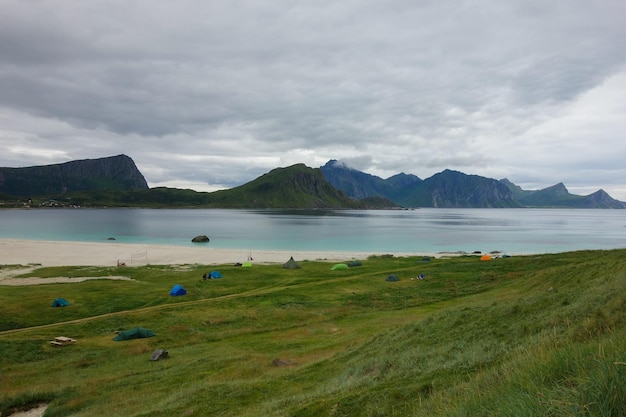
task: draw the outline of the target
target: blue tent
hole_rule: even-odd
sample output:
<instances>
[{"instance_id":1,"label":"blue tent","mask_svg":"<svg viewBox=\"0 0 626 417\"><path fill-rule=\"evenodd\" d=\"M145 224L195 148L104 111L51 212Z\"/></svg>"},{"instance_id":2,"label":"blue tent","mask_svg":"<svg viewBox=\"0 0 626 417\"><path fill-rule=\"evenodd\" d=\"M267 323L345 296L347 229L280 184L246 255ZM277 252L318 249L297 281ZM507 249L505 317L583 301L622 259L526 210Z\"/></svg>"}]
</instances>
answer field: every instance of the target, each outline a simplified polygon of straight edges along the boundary
<instances>
[{"instance_id":1,"label":"blue tent","mask_svg":"<svg viewBox=\"0 0 626 417\"><path fill-rule=\"evenodd\" d=\"M56 298L52 303L52 307L62 307L69 306L70 304L68 301L63 298Z\"/></svg>"},{"instance_id":2,"label":"blue tent","mask_svg":"<svg viewBox=\"0 0 626 417\"><path fill-rule=\"evenodd\" d=\"M210 278L214 279L218 278L222 278L222 276L220 272L218 271L211 271L209 275Z\"/></svg>"},{"instance_id":3,"label":"blue tent","mask_svg":"<svg viewBox=\"0 0 626 417\"><path fill-rule=\"evenodd\" d=\"M185 295L186 293L186 291L181 285L177 284L175 285L174 285L170 292L170 295L173 296L178 296Z\"/></svg>"}]
</instances>

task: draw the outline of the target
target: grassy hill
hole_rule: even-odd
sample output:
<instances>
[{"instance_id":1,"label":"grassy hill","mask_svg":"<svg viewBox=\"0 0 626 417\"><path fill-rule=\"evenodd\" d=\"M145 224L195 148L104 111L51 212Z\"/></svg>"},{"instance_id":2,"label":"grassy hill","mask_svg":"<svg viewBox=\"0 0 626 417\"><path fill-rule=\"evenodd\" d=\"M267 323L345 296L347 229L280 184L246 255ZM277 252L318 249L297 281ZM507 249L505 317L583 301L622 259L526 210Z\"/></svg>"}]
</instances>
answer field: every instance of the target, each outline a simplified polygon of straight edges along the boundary
<instances>
[{"instance_id":1,"label":"grassy hill","mask_svg":"<svg viewBox=\"0 0 626 417\"><path fill-rule=\"evenodd\" d=\"M328 208L363 209L397 207L388 199L372 197L360 200L349 198L342 192L336 189L325 180L320 170L307 167L301 163L288 167L275 169L248 183L231 189L212 192L199 192L192 190L161 187L146 189L85 191L42 196L32 199L32 206L70 206L93 207L133 207L178 208L185 207L208 208L300 208L305 209Z\"/></svg>"},{"instance_id":2,"label":"grassy hill","mask_svg":"<svg viewBox=\"0 0 626 417\"><path fill-rule=\"evenodd\" d=\"M52 284L28 287L0 287L3 312L0 316L0 410L1 414L38 402L50 402L47 416L360 416L626 416L626 249L514 257L482 261L473 256L425 261L420 257L376 257L362 260L362 266L331 272L329 261L296 259L303 268L289 271L276 264L250 267L193 265L116 268L73 267L40 269L25 275L42 277L128 275L133 281L87 281L75 284ZM140 325L154 331L157 337L114 343L115 332ZM79 340L74 345L58 348L47 342L61 334ZM181 298L167 295L174 283L182 284L189 293ZM149 355L157 348L167 349L170 358L152 362ZM219 269L224 279L203 281L201 275L213 269ZM70 307L52 308L49 304L59 295L70 301ZM400 276L400 282L385 282L390 273ZM423 273L425 280L413 279Z\"/></svg>"}]
</instances>

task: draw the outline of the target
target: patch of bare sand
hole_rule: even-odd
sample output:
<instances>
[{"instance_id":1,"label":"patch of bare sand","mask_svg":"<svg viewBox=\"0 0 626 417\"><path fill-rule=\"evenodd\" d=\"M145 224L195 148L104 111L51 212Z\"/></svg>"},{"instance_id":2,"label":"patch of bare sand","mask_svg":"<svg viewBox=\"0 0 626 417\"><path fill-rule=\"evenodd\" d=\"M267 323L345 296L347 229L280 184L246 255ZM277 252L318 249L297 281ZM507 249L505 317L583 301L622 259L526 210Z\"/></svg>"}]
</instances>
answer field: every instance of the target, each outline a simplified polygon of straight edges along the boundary
<instances>
[{"instance_id":1,"label":"patch of bare sand","mask_svg":"<svg viewBox=\"0 0 626 417\"><path fill-rule=\"evenodd\" d=\"M46 410L48 406L47 404L42 404L38 406L38 407L30 409L31 410L21 411L10 415L7 417L43 417Z\"/></svg>"},{"instance_id":2,"label":"patch of bare sand","mask_svg":"<svg viewBox=\"0 0 626 417\"><path fill-rule=\"evenodd\" d=\"M113 280L132 280L128 277L120 276L102 276L100 277L57 277L41 278L37 277L15 278L0 279L0 285L13 286L24 286L48 284L67 283L75 283L90 280L100 280L104 279Z\"/></svg>"},{"instance_id":3,"label":"patch of bare sand","mask_svg":"<svg viewBox=\"0 0 626 417\"><path fill-rule=\"evenodd\" d=\"M33 277L17 278L17 276L32 272L36 269L41 267L40 265L36 266L31 265L27 266L7 266L0 268L0 285L11 286L24 286L61 283L74 283L83 281L100 279L119 280L131 280L131 278L124 276L109 276L87 277L47 277L49 278Z\"/></svg>"}]
</instances>

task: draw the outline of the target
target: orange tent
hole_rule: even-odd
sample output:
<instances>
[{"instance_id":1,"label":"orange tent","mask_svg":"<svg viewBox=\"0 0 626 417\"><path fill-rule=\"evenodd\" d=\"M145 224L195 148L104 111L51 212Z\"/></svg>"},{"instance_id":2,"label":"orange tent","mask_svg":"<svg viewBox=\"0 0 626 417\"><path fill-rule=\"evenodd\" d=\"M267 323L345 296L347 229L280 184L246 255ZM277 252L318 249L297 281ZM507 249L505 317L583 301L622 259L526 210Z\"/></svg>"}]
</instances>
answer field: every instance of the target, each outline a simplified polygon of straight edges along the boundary
<instances>
[{"instance_id":1,"label":"orange tent","mask_svg":"<svg viewBox=\"0 0 626 417\"><path fill-rule=\"evenodd\" d=\"M491 256L487 254L481 255L480 260L486 261L485 260L489 261L492 260Z\"/></svg>"}]
</instances>

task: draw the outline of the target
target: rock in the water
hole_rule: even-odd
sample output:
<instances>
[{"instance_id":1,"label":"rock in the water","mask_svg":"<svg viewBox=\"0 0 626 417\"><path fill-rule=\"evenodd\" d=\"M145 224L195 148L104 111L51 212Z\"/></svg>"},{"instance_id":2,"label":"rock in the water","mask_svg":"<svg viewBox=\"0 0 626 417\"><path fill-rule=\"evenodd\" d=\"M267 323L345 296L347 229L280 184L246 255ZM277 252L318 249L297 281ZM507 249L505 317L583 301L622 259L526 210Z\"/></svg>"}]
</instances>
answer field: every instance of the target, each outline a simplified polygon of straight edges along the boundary
<instances>
[{"instance_id":1,"label":"rock in the water","mask_svg":"<svg viewBox=\"0 0 626 417\"><path fill-rule=\"evenodd\" d=\"M210 240L208 236L204 235L198 235L192 239L192 242L196 243L209 242Z\"/></svg>"}]
</instances>

